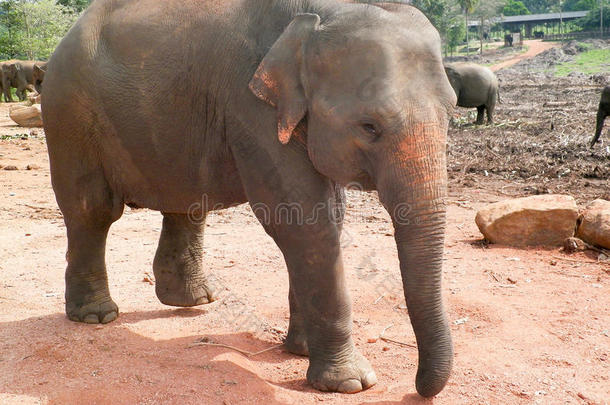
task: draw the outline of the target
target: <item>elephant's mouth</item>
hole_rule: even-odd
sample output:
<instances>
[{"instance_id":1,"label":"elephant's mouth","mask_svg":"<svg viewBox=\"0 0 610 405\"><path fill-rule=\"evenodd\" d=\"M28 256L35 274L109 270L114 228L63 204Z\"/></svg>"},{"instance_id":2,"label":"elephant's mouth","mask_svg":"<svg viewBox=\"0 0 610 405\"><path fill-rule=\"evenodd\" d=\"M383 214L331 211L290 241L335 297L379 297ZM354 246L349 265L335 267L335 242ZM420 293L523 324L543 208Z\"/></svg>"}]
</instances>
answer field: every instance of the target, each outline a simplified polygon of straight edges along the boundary
<instances>
[{"instance_id":1,"label":"elephant's mouth","mask_svg":"<svg viewBox=\"0 0 610 405\"><path fill-rule=\"evenodd\" d=\"M354 180L345 186L349 189L363 191L371 191L376 190L376 186L370 175L366 171L361 171L355 178Z\"/></svg>"}]
</instances>

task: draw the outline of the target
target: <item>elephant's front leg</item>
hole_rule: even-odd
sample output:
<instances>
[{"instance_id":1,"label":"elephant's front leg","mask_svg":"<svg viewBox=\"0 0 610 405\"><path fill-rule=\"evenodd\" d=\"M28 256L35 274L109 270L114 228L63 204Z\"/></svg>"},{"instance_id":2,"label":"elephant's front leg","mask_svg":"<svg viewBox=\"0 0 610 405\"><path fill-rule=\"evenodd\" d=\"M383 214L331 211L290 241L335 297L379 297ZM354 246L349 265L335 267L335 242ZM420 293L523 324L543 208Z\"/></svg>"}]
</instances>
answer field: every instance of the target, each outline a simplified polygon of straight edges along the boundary
<instances>
[{"instance_id":1,"label":"elephant's front leg","mask_svg":"<svg viewBox=\"0 0 610 405\"><path fill-rule=\"evenodd\" d=\"M276 233L276 240L284 254L287 263L293 297L302 316L310 362L306 378L316 388L324 391L357 392L376 384L376 376L369 363L355 348L351 335L352 320L350 299L345 283L339 240L339 233L335 223L304 225L298 229L288 226Z\"/></svg>"},{"instance_id":2,"label":"elephant's front leg","mask_svg":"<svg viewBox=\"0 0 610 405\"><path fill-rule=\"evenodd\" d=\"M289 326L286 338L284 342L284 347L291 353L303 356L308 356L309 352L307 344L307 337L305 327L305 323L302 311L301 311L292 286L291 285L289 292L289 299L290 315Z\"/></svg>"},{"instance_id":3,"label":"elephant's front leg","mask_svg":"<svg viewBox=\"0 0 610 405\"><path fill-rule=\"evenodd\" d=\"M305 330L305 324L302 312L300 308L295 295L294 288L290 285L289 294L290 320L287 336L284 342L285 348L291 353L304 356L308 356L309 352L307 344L307 338ZM340 234L343 225L343 221L345 213L345 190L340 186L335 184L334 191L334 206L327 207L332 213L334 222L337 226L338 230Z\"/></svg>"}]
</instances>

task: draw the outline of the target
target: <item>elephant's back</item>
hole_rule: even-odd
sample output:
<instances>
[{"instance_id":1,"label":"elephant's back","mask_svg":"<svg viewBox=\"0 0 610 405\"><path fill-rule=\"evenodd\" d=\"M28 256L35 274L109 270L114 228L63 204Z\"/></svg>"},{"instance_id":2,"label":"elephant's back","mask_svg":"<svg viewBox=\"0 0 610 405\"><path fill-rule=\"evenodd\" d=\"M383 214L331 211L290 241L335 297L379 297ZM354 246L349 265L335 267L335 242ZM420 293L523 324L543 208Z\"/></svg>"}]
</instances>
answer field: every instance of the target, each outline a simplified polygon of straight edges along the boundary
<instances>
[{"instance_id":1,"label":"elephant's back","mask_svg":"<svg viewBox=\"0 0 610 405\"><path fill-rule=\"evenodd\" d=\"M94 144L104 167L125 199L144 207L177 211L184 208L177 201L189 201L206 193L212 193L216 183L225 181L226 176L237 177L232 163L218 164L231 159L225 143L225 118L221 109L226 102L227 91L234 77L230 65L240 63L226 57L239 35L227 40L229 26L221 22L231 15L227 10L223 14L217 10L219 1L98 0L93 3L62 41L48 63L42 98L43 119L50 152L71 145ZM238 4L243 0L229 0L226 4ZM217 173L219 166L225 172ZM219 59L211 64L212 57Z\"/></svg>"}]
</instances>

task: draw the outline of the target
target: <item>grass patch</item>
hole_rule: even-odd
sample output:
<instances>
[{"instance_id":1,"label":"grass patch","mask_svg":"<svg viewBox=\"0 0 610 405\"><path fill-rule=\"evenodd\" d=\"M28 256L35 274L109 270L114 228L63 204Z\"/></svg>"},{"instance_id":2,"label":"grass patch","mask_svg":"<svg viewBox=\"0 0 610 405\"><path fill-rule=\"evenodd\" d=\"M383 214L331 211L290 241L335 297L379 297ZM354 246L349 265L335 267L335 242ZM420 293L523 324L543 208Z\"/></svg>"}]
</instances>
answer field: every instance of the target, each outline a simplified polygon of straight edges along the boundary
<instances>
[{"instance_id":1,"label":"grass patch","mask_svg":"<svg viewBox=\"0 0 610 405\"><path fill-rule=\"evenodd\" d=\"M593 74L610 71L610 49L591 49L576 56L576 58L572 61L563 63L555 67L555 76L563 77L573 72L580 72L586 74Z\"/></svg>"}]
</instances>

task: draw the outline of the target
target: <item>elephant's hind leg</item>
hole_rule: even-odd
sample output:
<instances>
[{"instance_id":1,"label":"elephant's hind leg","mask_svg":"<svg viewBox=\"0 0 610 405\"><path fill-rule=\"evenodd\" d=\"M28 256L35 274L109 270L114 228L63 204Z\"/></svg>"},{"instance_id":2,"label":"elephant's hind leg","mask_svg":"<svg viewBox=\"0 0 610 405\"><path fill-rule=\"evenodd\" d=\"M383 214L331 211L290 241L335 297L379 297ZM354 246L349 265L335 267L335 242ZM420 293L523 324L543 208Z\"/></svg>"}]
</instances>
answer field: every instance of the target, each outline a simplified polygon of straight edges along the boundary
<instances>
[{"instance_id":1,"label":"elephant's hind leg","mask_svg":"<svg viewBox=\"0 0 610 405\"><path fill-rule=\"evenodd\" d=\"M205 219L201 221L196 221L188 215L163 213L163 225L158 247L154 260L153 266L156 282L156 294L160 301L167 305L187 307L209 303L215 300L215 290L204 273L202 264L203 246L203 239L205 223Z\"/></svg>"},{"instance_id":2,"label":"elephant's hind leg","mask_svg":"<svg viewBox=\"0 0 610 405\"><path fill-rule=\"evenodd\" d=\"M105 260L105 248L107 234L111 224L121 216L123 209L123 203L114 197L103 175L101 168L77 175L78 169L76 165L62 172L63 176L55 175L54 187L59 204L62 211L67 229L68 247L66 258L68 263L65 275L66 289L66 312L70 320L88 323L108 323L117 318L119 310L109 293ZM67 164L67 160L58 164Z\"/></svg>"},{"instance_id":3,"label":"elephant's hind leg","mask_svg":"<svg viewBox=\"0 0 610 405\"><path fill-rule=\"evenodd\" d=\"M483 105L477 107L477 114L476 125L483 125L484 121L485 106Z\"/></svg>"}]
</instances>

